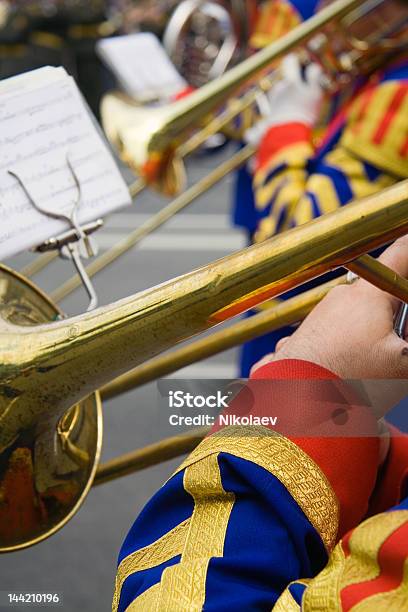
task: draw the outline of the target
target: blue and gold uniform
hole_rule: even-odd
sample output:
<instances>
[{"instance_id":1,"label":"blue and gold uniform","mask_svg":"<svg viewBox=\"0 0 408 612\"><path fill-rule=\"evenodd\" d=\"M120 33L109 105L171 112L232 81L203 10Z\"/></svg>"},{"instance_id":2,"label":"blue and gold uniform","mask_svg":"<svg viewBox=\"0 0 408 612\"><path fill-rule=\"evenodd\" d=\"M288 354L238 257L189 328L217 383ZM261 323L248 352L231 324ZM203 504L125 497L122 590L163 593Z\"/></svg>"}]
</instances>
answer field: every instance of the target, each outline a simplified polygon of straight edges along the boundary
<instances>
[{"instance_id":1,"label":"blue and gold uniform","mask_svg":"<svg viewBox=\"0 0 408 612\"><path fill-rule=\"evenodd\" d=\"M378 594L388 589L385 602L397 602L408 586L400 571L408 556L408 538L397 548L391 548L379 571L370 559L390 537L394 542L408 529L408 511L376 516L356 528L367 514L370 495L378 500L376 511L380 512L398 502L407 480L408 445L395 451L388 467L392 475L382 474L388 490L375 489L379 452L378 436L366 434L377 427L373 416L333 374L317 365L297 360L286 360L262 366L253 377L251 413L253 418L276 413L278 408L304 431L308 421L326 422L338 403L348 402L349 422L340 438L326 429L326 437L287 438L264 426L228 427L215 431L200 444L145 507L130 531L120 553L112 610L157 612L242 611L298 610L302 597L310 610L348 610L343 601L359 602L364 598L378 600ZM367 593L363 588L368 579L378 574L382 577L392 576L392 586L377 585ZM317 390L322 380L333 385L333 394L322 402ZM288 379L290 387L270 387L274 380ZM356 470L355 465L364 465L364 470ZM405 608L391 605L396 612ZM239 406L232 410L240 414ZM356 584L362 585L359 594Z\"/></svg>"},{"instance_id":2,"label":"blue and gold uniform","mask_svg":"<svg viewBox=\"0 0 408 612\"><path fill-rule=\"evenodd\" d=\"M271 128L260 143L254 181L257 222L256 240L260 241L274 234L329 212L351 201L377 192L408 176L408 60L402 59L380 73L373 75L368 82L360 86L352 99L334 118L318 147L314 143L311 128L301 123L285 124ZM252 365L266 354L272 352L279 338L290 335L292 328L284 328L249 343L243 346L241 376L247 376ZM287 298L295 295L295 291L283 296Z\"/></svg>"}]
</instances>

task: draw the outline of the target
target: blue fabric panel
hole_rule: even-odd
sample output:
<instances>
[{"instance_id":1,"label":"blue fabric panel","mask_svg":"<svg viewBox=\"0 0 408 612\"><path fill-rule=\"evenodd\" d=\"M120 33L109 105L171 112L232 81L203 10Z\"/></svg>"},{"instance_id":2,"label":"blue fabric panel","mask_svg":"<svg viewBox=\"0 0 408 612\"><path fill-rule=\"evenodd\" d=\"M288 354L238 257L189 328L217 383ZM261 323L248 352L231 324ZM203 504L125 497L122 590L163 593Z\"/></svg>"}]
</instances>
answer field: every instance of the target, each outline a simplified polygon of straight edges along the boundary
<instances>
[{"instance_id":1,"label":"blue fabric panel","mask_svg":"<svg viewBox=\"0 0 408 612\"><path fill-rule=\"evenodd\" d=\"M166 486L159 490L146 505L131 528L124 542L119 555L119 562L133 551L148 545L155 541L186 519L191 516L194 505L192 498L184 489L183 484L183 473L178 473L167 482ZM167 509L163 514L163 507Z\"/></svg>"},{"instance_id":2,"label":"blue fabric panel","mask_svg":"<svg viewBox=\"0 0 408 612\"><path fill-rule=\"evenodd\" d=\"M180 554L172 559L162 564L150 569L131 574L125 581L122 587L118 608L118 612L125 612L126 609L135 598L145 592L152 586L160 582L162 574L165 568L174 565L180 561Z\"/></svg>"},{"instance_id":3,"label":"blue fabric panel","mask_svg":"<svg viewBox=\"0 0 408 612\"><path fill-rule=\"evenodd\" d=\"M306 20L313 16L319 3L319 0L290 0L290 4L294 7L302 18L302 20Z\"/></svg>"},{"instance_id":4,"label":"blue fabric panel","mask_svg":"<svg viewBox=\"0 0 408 612\"><path fill-rule=\"evenodd\" d=\"M222 452L219 456L219 462L224 490L234 492L236 498L229 521L224 546L224 557L211 559L207 574L205 612L233 609L238 612L252 610L269 612L277 599L290 582L301 577L310 577L324 567L327 560L326 552L319 536L297 504L280 481L263 468L253 463Z\"/></svg>"}]
</instances>

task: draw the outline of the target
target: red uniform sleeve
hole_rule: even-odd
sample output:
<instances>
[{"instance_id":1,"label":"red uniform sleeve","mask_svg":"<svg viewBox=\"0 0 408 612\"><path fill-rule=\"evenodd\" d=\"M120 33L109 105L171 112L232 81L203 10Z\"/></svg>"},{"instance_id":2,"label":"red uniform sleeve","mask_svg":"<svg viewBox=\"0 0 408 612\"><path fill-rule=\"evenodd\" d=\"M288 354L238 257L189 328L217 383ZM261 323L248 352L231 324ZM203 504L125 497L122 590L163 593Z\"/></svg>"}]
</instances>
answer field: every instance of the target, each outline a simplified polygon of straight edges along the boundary
<instances>
[{"instance_id":1,"label":"red uniform sleeve","mask_svg":"<svg viewBox=\"0 0 408 612\"><path fill-rule=\"evenodd\" d=\"M390 430L390 445L386 459L380 470L374 492L370 501L369 516L385 511L401 502L408 489L408 436L392 426L388 426Z\"/></svg>"},{"instance_id":2,"label":"red uniform sleeve","mask_svg":"<svg viewBox=\"0 0 408 612\"><path fill-rule=\"evenodd\" d=\"M377 424L375 417L356 395L349 385L324 368L302 360L283 360L270 363L258 369L251 377L248 384L227 409L233 413L264 419L263 425L275 430L291 440L314 461L327 478L339 502L340 512L338 538L359 523L367 513L369 499L374 487L377 475L379 454L379 444ZM277 417L276 428L265 422L272 414Z\"/></svg>"}]
</instances>

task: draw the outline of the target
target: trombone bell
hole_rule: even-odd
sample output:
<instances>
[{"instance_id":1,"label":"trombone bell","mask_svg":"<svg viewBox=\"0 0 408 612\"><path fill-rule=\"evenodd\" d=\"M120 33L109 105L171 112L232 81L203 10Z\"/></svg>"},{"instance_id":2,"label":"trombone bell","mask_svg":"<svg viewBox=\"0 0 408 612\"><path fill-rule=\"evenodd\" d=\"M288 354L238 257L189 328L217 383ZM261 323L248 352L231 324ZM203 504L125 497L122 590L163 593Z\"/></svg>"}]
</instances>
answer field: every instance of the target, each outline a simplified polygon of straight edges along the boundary
<instances>
[{"instance_id":1,"label":"trombone bell","mask_svg":"<svg viewBox=\"0 0 408 612\"><path fill-rule=\"evenodd\" d=\"M165 124L171 111L171 106L156 107L150 108L137 105L132 99L119 92L112 92L103 97L100 110L103 128L109 140L116 148L122 159L137 175L141 175L144 181L164 195L173 196L180 192L186 183L186 175L183 161L177 151L180 142L176 140L163 150L149 151L150 135L159 129L161 124Z\"/></svg>"},{"instance_id":2,"label":"trombone bell","mask_svg":"<svg viewBox=\"0 0 408 612\"><path fill-rule=\"evenodd\" d=\"M13 423L13 408L22 392L24 372L15 379L3 371L0 381L0 552L14 551L35 544L46 538L62 527L76 512L84 499L93 481L100 455L102 439L102 414L99 393L94 393L61 415L34 405L35 397L28 398L24 419L17 413L14 418L20 423ZM7 268L0 267L0 315L2 325L10 324L25 327L33 326L55 320L61 314L56 306L39 290L27 280ZM7 337L2 343L2 348L6 353L14 348L7 343ZM40 409L40 414L33 423L31 416ZM39 385L41 385L41 367L37 367ZM0 372L8 367L1 365Z\"/></svg>"}]
</instances>

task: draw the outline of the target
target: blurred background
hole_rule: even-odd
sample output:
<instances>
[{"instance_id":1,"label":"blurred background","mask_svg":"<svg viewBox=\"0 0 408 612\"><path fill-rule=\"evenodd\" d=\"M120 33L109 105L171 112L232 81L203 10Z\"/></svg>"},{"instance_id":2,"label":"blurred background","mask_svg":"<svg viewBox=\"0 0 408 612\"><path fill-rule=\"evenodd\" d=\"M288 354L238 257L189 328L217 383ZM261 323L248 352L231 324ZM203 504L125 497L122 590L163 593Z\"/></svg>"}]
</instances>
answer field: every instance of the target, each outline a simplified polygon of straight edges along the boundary
<instances>
[{"instance_id":1,"label":"blurred background","mask_svg":"<svg viewBox=\"0 0 408 612\"><path fill-rule=\"evenodd\" d=\"M248 23L247 0L217 0L213 2L202 2L198 0L49 0L0 0L0 78L4 78L45 65L63 66L75 77L93 112L98 116L101 95L116 84L114 77L98 58L95 49L97 42L103 38L132 33L148 31L165 40L166 49L176 67L191 85L198 86L217 75L210 70L217 59L222 49L226 59L219 71L241 59L246 53L248 37Z\"/></svg>"},{"instance_id":2,"label":"blurred background","mask_svg":"<svg viewBox=\"0 0 408 612\"><path fill-rule=\"evenodd\" d=\"M0 556L0 591L47 592L62 592L64 611L82 610L104 612L110 610L118 552L130 526L146 502L170 475L181 460L177 459L93 489L72 521L53 537L27 550ZM98 116L99 101L104 93L115 86L115 78L96 56L95 45L102 37L138 31L154 31L160 38L178 2L172 0L150 1L112 0L106 3L101 0L56 0L34 1L17 0L9 2L0 1L0 79L45 65L63 65L75 77L93 112ZM244 247L247 239L237 230L231 228L230 207L233 177L229 176L155 233L150 236L94 279L100 303L105 304L157 284ZM152 383L104 404L104 420L103 461L176 433L158 412L158 392L156 384ZM174 60L187 80L196 86L204 83L226 29L230 32L232 22L215 20L207 16L192 24L192 37L205 34L205 40L212 40L189 62L185 62L186 52L176 43ZM169 200L146 189L131 206L109 217L96 237L101 252L106 251L161 208ZM178 378L230 378L236 375L237 353L233 350L178 372ZM188 180L191 185L233 153L234 145L226 145L208 152L202 152L188 160ZM72 264L58 259L32 279L46 291L52 291L73 274ZM61 304L68 314L82 313L87 304L87 295L79 288ZM17 271L37 256L27 253L4 262ZM134 179L129 170L120 166L129 185ZM187 46L189 34L181 42Z\"/></svg>"}]
</instances>

